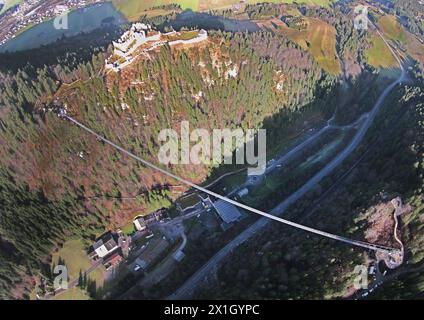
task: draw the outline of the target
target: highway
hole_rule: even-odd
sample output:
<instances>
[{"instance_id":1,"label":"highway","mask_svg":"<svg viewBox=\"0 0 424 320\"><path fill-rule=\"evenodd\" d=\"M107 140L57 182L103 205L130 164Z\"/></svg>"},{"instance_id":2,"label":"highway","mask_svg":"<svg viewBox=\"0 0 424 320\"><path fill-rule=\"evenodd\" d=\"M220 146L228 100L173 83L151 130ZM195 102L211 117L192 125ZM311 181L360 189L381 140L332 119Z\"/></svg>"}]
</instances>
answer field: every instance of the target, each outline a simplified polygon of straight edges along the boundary
<instances>
[{"instance_id":1,"label":"highway","mask_svg":"<svg viewBox=\"0 0 424 320\"><path fill-rule=\"evenodd\" d=\"M401 64L400 60L398 60L402 71L400 77L386 88L380 96L370 112L366 116L364 121L359 127L354 137L347 147L328 164L299 189L281 203L269 213L250 207L204 188L197 185L135 155L102 136L76 120L70 116L66 115L66 110L62 109L59 110L59 117L68 120L104 142L132 158L164 174L193 188L234 205L245 210L264 216L245 230L223 248L215 255L201 268L179 289L168 298L171 299L181 299L190 297L197 285L205 276L213 271L223 259L237 247L249 239L268 224L269 220L277 221L287 225L325 237L371 250L383 252L390 254L394 249L367 243L350 239L313 228L281 218L280 217L288 207L313 188L325 177L329 174L352 153L362 140L365 134L369 128L388 94L400 83L405 79L405 72Z\"/></svg>"},{"instance_id":2,"label":"highway","mask_svg":"<svg viewBox=\"0 0 424 320\"><path fill-rule=\"evenodd\" d=\"M287 208L295 202L318 184L321 180L327 176L349 156L358 146L373 122L385 99L394 88L405 80L406 73L399 58L381 34L376 27L378 33L397 60L399 64L401 72L400 76L384 90L377 100L370 112L366 116L364 121L359 127L354 137L347 147L335 158L309 180L300 188L282 202L270 212L273 215L279 216L283 214ZM249 227L241 233L219 251L204 265L195 273L177 290L167 298L172 300L177 299L187 299L191 297L198 285L207 275L211 274L224 259L229 254L240 245L248 240L255 235L267 225L272 220L263 217Z\"/></svg>"},{"instance_id":3,"label":"highway","mask_svg":"<svg viewBox=\"0 0 424 320\"><path fill-rule=\"evenodd\" d=\"M137 156L109 140L66 114L66 109L60 108L58 115L61 118L66 119L93 135L99 140L104 142L109 145L141 163L193 188L234 205L243 209L262 216L259 220L240 234L223 248L214 256L200 269L179 289L168 298L173 299L180 299L189 297L202 279L217 267L220 262L233 250L245 241L249 239L268 224L269 220L273 220L302 230L335 240L347 243L352 246L356 246L388 254L390 256L395 253L395 249L367 243L340 236L306 226L280 217L286 209L318 184L321 180L327 176L355 150L362 140L373 121L388 94L399 84L405 79L405 72L400 60L381 34L377 28L377 31L381 37L398 61L401 71L399 78L387 87L379 97L370 112L366 114L364 121L359 125L356 133L349 145L339 154L300 188L282 202L269 213L248 206L204 188L174 174L148 161Z\"/></svg>"},{"instance_id":4,"label":"highway","mask_svg":"<svg viewBox=\"0 0 424 320\"><path fill-rule=\"evenodd\" d=\"M276 160L274 159L268 162L264 175L268 174L277 168L277 167L282 166L293 159L297 154L309 145L316 141L316 140L331 128L343 129L343 127L336 127L331 124L333 118L328 120L326 125L308 137L303 141L299 144L294 147L287 152L279 156ZM232 196L242 189L247 187L255 183L253 180L253 176L250 176L245 183L238 187L227 195L228 197Z\"/></svg>"}]
</instances>

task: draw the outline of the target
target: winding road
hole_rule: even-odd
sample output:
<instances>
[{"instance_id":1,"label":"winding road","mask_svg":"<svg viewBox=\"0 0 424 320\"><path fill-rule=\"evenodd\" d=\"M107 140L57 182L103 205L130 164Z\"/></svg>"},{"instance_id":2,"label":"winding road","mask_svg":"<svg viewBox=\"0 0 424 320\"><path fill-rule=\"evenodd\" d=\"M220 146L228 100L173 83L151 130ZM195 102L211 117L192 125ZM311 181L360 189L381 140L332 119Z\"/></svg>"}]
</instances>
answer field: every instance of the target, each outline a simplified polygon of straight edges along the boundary
<instances>
[{"instance_id":1,"label":"winding road","mask_svg":"<svg viewBox=\"0 0 424 320\"><path fill-rule=\"evenodd\" d=\"M386 41L377 28L378 35L379 34L399 63L401 71L399 78L388 86L379 97L376 102L371 111L362 116L364 119L362 123L358 125L357 132L347 147L301 187L282 202L269 213L248 206L216 193L178 176L134 154L104 137L66 114L66 109L60 108L58 114L60 118L66 119L93 135L100 141L102 141L123 153L149 167L191 187L219 199L243 209L262 216L261 218L237 236L216 254L201 268L180 288L167 299L181 299L190 297L199 283L209 274L213 272L228 254L232 252L235 248L249 239L262 229L272 220L312 233L335 240L347 243L352 246L356 246L379 252L384 252L390 256L395 253L395 249L350 239L306 226L280 217L285 211L291 205L304 195L315 187L321 180L327 176L351 154L355 150L362 140L371 125L384 101L388 94L399 84L405 79L405 72L400 60L394 51Z\"/></svg>"},{"instance_id":2,"label":"winding road","mask_svg":"<svg viewBox=\"0 0 424 320\"><path fill-rule=\"evenodd\" d=\"M291 205L313 188L324 178L327 176L349 156L358 146L371 126L385 99L394 88L405 80L406 74L401 62L397 55L387 42L378 29L374 26L377 32L390 50L398 62L401 72L400 76L383 91L376 102L371 111L366 114L365 119L358 129L352 140L346 148L308 181L299 189L283 201L270 212L272 215L281 216L285 211ZM229 254L240 245L250 239L266 226L271 220L263 216L257 221L237 236L219 251L205 264L196 272L177 290L167 298L171 300L178 299L189 299L193 294L198 285L209 275L213 273L225 258Z\"/></svg>"}]
</instances>

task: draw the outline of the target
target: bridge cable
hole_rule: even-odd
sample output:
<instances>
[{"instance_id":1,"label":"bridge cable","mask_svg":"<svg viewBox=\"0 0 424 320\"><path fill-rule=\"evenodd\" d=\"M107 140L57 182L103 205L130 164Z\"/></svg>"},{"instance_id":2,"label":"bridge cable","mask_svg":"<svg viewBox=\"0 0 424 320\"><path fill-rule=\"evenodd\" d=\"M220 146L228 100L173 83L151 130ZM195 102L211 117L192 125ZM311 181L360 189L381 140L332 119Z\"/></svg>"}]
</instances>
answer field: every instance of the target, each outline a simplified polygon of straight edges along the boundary
<instances>
[{"instance_id":1,"label":"bridge cable","mask_svg":"<svg viewBox=\"0 0 424 320\"><path fill-rule=\"evenodd\" d=\"M369 250L390 253L397 251L397 249L388 247L350 239L346 237L340 236L316 229L278 217L257 209L238 202L202 187L163 169L156 165L148 161L137 156L102 136L86 126L71 117L63 113L58 115L66 119L93 135L98 139L136 160L142 163L146 166L158 171L176 180L202 192L231 204L235 206L259 215L284 224L312 233L328 238L355 246L364 248Z\"/></svg>"}]
</instances>

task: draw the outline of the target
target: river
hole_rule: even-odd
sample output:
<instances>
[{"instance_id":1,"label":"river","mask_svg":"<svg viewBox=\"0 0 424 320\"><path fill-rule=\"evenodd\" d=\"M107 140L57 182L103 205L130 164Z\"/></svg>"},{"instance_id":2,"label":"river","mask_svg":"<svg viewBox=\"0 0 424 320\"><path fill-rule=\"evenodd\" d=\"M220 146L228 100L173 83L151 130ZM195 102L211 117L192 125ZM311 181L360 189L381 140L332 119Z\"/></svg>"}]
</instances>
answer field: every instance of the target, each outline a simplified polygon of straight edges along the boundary
<instances>
[{"instance_id":1,"label":"river","mask_svg":"<svg viewBox=\"0 0 424 320\"><path fill-rule=\"evenodd\" d=\"M117 25L128 22L114 7L110 2L105 2L74 10L68 14L68 29L56 29L54 26L54 19L44 22L32 27L10 40L0 47L0 53L8 51L12 52L36 48L45 45L52 43L63 37L71 37L84 32L89 32L106 25Z\"/></svg>"}]
</instances>

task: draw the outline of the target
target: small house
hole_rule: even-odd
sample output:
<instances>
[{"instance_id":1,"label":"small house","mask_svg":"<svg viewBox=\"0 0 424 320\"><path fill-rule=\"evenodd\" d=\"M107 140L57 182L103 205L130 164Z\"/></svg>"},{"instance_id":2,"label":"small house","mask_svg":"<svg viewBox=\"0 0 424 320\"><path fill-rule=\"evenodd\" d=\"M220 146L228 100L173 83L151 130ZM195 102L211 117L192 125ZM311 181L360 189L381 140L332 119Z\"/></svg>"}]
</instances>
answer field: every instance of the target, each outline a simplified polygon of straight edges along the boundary
<instances>
[{"instance_id":1,"label":"small house","mask_svg":"<svg viewBox=\"0 0 424 320\"><path fill-rule=\"evenodd\" d=\"M93 244L93 251L88 255L94 259L101 258L103 258L117 249L118 249L118 245L116 240L113 234L109 232L103 236Z\"/></svg>"}]
</instances>

